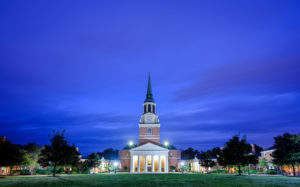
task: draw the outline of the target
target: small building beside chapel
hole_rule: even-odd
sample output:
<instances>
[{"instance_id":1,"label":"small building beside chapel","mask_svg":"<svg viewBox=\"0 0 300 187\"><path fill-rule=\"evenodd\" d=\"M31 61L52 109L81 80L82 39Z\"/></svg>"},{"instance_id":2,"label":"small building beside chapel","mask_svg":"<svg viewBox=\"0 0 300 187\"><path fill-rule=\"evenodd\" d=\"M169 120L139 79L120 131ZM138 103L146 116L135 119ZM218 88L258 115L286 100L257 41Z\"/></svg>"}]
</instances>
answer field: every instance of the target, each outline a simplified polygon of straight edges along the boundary
<instances>
[{"instance_id":1,"label":"small building beside chapel","mask_svg":"<svg viewBox=\"0 0 300 187\"><path fill-rule=\"evenodd\" d=\"M122 171L128 171L131 173L165 173L169 172L170 168L174 168L178 169L178 163L181 158L181 151L175 149L171 146L162 145L160 141L160 122L156 113L156 104L153 97L151 84L150 73L149 75L148 84L146 97L143 106L143 113L141 116L139 123L139 140L138 145L128 146L124 150L119 151L120 169Z\"/></svg>"}]
</instances>

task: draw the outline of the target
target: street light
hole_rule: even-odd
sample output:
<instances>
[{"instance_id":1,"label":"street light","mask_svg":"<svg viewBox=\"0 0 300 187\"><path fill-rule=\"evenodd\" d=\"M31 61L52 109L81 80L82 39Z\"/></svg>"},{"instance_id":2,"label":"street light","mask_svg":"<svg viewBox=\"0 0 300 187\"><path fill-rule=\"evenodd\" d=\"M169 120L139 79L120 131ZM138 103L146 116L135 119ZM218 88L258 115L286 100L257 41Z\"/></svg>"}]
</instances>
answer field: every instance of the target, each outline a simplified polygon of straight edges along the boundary
<instances>
[{"instance_id":1,"label":"street light","mask_svg":"<svg viewBox=\"0 0 300 187\"><path fill-rule=\"evenodd\" d=\"M184 167L185 163L183 161L180 163L181 167L182 173L184 172Z\"/></svg>"},{"instance_id":2,"label":"street light","mask_svg":"<svg viewBox=\"0 0 300 187\"><path fill-rule=\"evenodd\" d=\"M166 141L165 140L164 144L166 147L170 144Z\"/></svg>"},{"instance_id":3,"label":"street light","mask_svg":"<svg viewBox=\"0 0 300 187\"><path fill-rule=\"evenodd\" d=\"M129 145L130 147L133 146L133 141L129 141Z\"/></svg>"},{"instance_id":4,"label":"street light","mask_svg":"<svg viewBox=\"0 0 300 187\"><path fill-rule=\"evenodd\" d=\"M113 163L114 167L115 175L116 173L116 169L118 164L119 163L115 162Z\"/></svg>"}]
</instances>

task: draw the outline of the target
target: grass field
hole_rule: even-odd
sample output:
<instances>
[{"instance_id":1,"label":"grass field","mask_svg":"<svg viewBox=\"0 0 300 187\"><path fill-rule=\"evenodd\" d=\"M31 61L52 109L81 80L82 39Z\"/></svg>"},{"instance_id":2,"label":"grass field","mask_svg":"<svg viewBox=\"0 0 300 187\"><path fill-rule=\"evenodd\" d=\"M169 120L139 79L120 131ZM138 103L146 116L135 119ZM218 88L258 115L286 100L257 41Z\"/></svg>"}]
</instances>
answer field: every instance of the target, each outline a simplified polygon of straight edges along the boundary
<instances>
[{"instance_id":1,"label":"grass field","mask_svg":"<svg viewBox=\"0 0 300 187\"><path fill-rule=\"evenodd\" d=\"M33 187L38 186L42 187L47 186L55 187L58 186L139 186L188 186L260 186L280 186L284 187L289 186L300 186L300 178L275 176L244 176L222 175L186 174L98 174L94 175L62 175L58 177L40 176L20 176L0 178L0 186L17 186L24 187L28 186Z\"/></svg>"}]
</instances>

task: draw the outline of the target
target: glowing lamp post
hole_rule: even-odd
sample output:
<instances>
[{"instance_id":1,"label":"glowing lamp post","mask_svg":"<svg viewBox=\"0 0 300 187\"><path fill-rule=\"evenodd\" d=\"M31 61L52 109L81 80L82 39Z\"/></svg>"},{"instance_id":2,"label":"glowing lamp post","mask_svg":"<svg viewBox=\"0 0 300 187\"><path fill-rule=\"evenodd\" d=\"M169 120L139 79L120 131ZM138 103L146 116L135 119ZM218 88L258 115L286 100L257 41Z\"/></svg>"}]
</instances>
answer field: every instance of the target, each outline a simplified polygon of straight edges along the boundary
<instances>
[{"instance_id":1,"label":"glowing lamp post","mask_svg":"<svg viewBox=\"0 0 300 187\"><path fill-rule=\"evenodd\" d=\"M184 172L184 167L185 163L183 161L180 163L181 167L182 173Z\"/></svg>"},{"instance_id":2,"label":"glowing lamp post","mask_svg":"<svg viewBox=\"0 0 300 187\"><path fill-rule=\"evenodd\" d=\"M169 142L165 141L164 144L166 148L167 146L168 148Z\"/></svg>"},{"instance_id":3,"label":"glowing lamp post","mask_svg":"<svg viewBox=\"0 0 300 187\"><path fill-rule=\"evenodd\" d=\"M118 163L116 162L113 163L114 169L115 175L116 173L116 171Z\"/></svg>"},{"instance_id":4,"label":"glowing lamp post","mask_svg":"<svg viewBox=\"0 0 300 187\"><path fill-rule=\"evenodd\" d=\"M133 141L129 141L129 146L132 147L133 145Z\"/></svg>"}]
</instances>

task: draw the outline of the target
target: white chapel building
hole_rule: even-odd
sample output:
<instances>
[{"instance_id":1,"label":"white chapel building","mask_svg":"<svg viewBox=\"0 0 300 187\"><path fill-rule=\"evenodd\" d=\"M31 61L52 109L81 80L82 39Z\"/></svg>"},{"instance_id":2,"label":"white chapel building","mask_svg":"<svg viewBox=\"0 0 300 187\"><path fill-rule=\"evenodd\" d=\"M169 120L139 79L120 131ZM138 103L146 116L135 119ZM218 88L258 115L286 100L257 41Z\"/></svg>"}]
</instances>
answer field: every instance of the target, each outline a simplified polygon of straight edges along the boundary
<instances>
[{"instance_id":1,"label":"white chapel building","mask_svg":"<svg viewBox=\"0 0 300 187\"><path fill-rule=\"evenodd\" d=\"M171 166L178 168L178 163L181 158L181 152L178 150L171 149L171 147L165 146L160 143L160 122L156 113L156 104L153 98L150 76L149 74L147 91L145 100L143 104L143 113L141 116L138 127L139 129L139 145L128 146L124 149L119 152L119 158L121 162L121 171L130 171L130 173L168 173Z\"/></svg>"}]
</instances>

